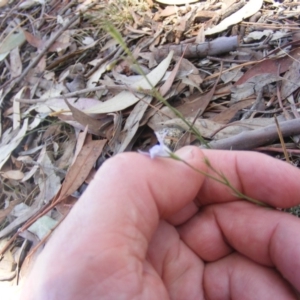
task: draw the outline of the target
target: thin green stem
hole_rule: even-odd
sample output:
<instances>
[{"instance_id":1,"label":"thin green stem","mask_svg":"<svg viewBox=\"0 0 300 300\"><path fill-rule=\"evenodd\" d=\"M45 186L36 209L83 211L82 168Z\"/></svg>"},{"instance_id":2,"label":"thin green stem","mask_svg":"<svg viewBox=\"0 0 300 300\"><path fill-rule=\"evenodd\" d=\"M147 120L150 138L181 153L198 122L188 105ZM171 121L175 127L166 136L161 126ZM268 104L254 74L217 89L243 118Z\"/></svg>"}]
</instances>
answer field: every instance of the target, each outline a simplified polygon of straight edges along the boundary
<instances>
[{"instance_id":1,"label":"thin green stem","mask_svg":"<svg viewBox=\"0 0 300 300\"><path fill-rule=\"evenodd\" d=\"M195 134L199 141L203 144L208 148L211 148L202 136L198 129L194 127L191 123L186 120L180 112L173 107L166 101L152 84L129 49L128 48L121 35L115 27L111 24L107 22L105 26L105 28L116 41L118 42L125 52L130 58L137 67L138 72L146 79L147 83L151 86L153 94L154 98L155 97L165 105L172 110L173 113L185 123L192 132L194 134Z\"/></svg>"},{"instance_id":2,"label":"thin green stem","mask_svg":"<svg viewBox=\"0 0 300 300\"><path fill-rule=\"evenodd\" d=\"M197 129L191 123L187 121L181 113L169 104L159 92L152 84L144 72L131 52L128 48L121 35L115 27L111 23L106 23L106 29L111 35L120 45L131 59L136 66L140 74L146 79L147 83L151 86L153 95L155 97L165 105L171 109L173 113L185 123L188 127L191 132L195 134L202 144L203 144L208 148L210 148L208 144ZM248 201L258 205L266 207L270 207L270 206L262 202L247 196L242 193L235 188L229 181L225 175L217 171L211 164L207 158L204 159L204 161L210 169L218 175L218 177L212 175L208 173L202 171L194 167L181 158L170 151L169 154L171 158L182 162L188 166L195 171L224 185L230 188L234 193L237 197Z\"/></svg>"},{"instance_id":3,"label":"thin green stem","mask_svg":"<svg viewBox=\"0 0 300 300\"><path fill-rule=\"evenodd\" d=\"M208 167L216 173L221 179L201 170L196 168L175 154L171 152L170 153L170 158L182 162L198 173L199 173L220 183L226 186L231 189L234 193L236 197L246 200L257 205L265 207L272 208L271 206L265 203L250 197L242 193L231 184L225 175L221 173L216 171L212 166L208 159L205 156L204 161L208 166Z\"/></svg>"}]
</instances>

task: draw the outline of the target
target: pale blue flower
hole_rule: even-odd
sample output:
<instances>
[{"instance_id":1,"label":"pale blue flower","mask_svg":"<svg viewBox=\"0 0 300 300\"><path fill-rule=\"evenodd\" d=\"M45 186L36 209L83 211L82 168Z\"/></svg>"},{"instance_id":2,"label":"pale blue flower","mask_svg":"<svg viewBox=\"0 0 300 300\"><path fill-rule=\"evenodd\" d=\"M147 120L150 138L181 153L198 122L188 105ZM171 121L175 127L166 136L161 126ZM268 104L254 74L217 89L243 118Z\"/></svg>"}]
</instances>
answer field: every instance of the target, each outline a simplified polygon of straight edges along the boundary
<instances>
[{"instance_id":1,"label":"pale blue flower","mask_svg":"<svg viewBox=\"0 0 300 300\"><path fill-rule=\"evenodd\" d=\"M159 144L154 146L149 149L149 153L144 152L140 151L138 152L149 155L152 159L156 157L170 157L171 151L164 143L164 139L167 133L166 132L162 134L155 132L155 134L157 138Z\"/></svg>"}]
</instances>

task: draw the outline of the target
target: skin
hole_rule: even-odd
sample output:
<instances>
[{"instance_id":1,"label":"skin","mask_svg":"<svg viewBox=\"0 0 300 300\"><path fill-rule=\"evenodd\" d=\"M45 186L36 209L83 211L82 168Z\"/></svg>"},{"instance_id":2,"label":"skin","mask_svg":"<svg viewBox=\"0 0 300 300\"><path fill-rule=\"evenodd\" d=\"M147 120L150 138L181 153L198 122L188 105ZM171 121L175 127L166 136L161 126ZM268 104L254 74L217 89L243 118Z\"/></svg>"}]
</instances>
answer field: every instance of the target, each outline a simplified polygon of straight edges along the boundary
<instances>
[{"instance_id":1,"label":"skin","mask_svg":"<svg viewBox=\"0 0 300 300\"><path fill-rule=\"evenodd\" d=\"M125 152L105 162L86 191L47 244L36 262L24 288L22 299L38 300L51 299L187 299L273 299L298 299L296 290L300 291L300 219L283 212L257 206L242 200L236 199L228 188L196 172L181 162L166 158L151 159L145 155ZM248 152L201 150L194 147L186 147L177 152L179 156L197 168L213 174L203 162L204 154L218 171L222 171L233 185L245 194L275 207L290 207L300 203L299 170L288 164L261 154Z\"/></svg>"}]
</instances>

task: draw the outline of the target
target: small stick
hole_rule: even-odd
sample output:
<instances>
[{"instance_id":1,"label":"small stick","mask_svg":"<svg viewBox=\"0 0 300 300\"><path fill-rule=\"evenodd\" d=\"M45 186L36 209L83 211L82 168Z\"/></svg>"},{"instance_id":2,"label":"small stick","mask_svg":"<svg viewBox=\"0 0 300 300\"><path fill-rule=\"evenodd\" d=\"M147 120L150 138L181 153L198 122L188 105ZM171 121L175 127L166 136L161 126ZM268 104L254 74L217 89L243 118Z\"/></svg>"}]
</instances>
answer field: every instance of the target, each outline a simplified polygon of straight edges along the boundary
<instances>
[{"instance_id":1,"label":"small stick","mask_svg":"<svg viewBox=\"0 0 300 300\"><path fill-rule=\"evenodd\" d=\"M211 56L207 56L206 58L213 61L223 62L234 63L246 63L250 61L248 60L240 60L228 59L215 57Z\"/></svg>"},{"instance_id":2,"label":"small stick","mask_svg":"<svg viewBox=\"0 0 300 300\"><path fill-rule=\"evenodd\" d=\"M252 150L259 151L267 151L278 152L282 153L285 151L281 148L271 147L259 147ZM300 150L296 149L286 149L287 152L291 154L300 154Z\"/></svg>"},{"instance_id":3,"label":"small stick","mask_svg":"<svg viewBox=\"0 0 300 300\"><path fill-rule=\"evenodd\" d=\"M76 97L82 94L108 89L112 89L124 91L125 90L133 91L137 93L149 95L153 95L152 94L151 90L137 89L130 88L124 85L114 85L112 86L101 86L90 88L84 89L77 91L60 95L60 96L48 98L46 99L15 99L15 101L23 103L31 104L35 103L44 102L55 99Z\"/></svg>"}]
</instances>

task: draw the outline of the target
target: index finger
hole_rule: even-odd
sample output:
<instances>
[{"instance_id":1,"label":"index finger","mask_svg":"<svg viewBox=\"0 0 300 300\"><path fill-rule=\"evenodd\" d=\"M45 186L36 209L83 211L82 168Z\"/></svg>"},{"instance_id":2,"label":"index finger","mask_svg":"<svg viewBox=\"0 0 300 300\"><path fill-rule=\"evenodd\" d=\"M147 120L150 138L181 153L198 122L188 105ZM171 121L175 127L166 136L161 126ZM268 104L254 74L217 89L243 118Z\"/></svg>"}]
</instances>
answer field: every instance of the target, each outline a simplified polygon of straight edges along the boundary
<instances>
[{"instance_id":1,"label":"index finger","mask_svg":"<svg viewBox=\"0 0 300 300\"><path fill-rule=\"evenodd\" d=\"M286 208L300 204L300 189L299 180L300 170L285 162L280 161L266 155L254 152L227 151L213 150L203 150L204 154L215 170L225 175L231 184L243 194L260 201L268 204L274 207ZM230 189L226 186L217 182L210 178L206 177L197 197L198 203L202 205L232 201L237 198ZM208 174L218 177L212 169L208 167Z\"/></svg>"}]
</instances>

